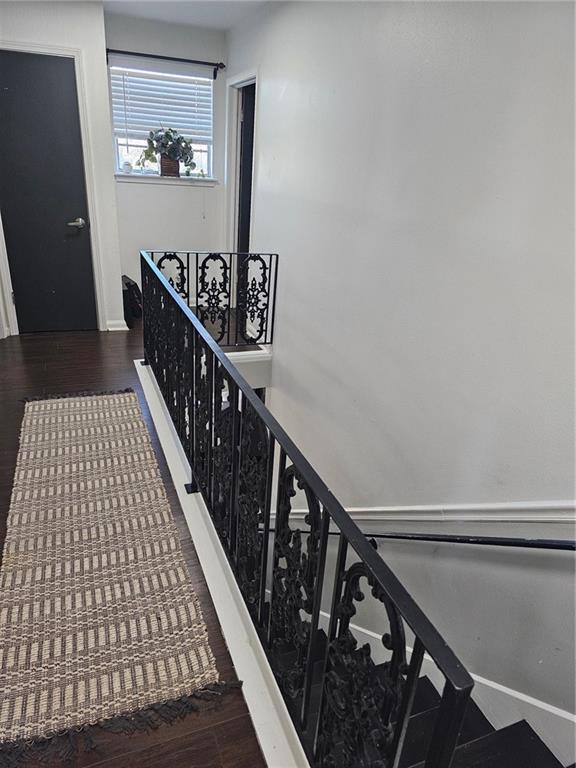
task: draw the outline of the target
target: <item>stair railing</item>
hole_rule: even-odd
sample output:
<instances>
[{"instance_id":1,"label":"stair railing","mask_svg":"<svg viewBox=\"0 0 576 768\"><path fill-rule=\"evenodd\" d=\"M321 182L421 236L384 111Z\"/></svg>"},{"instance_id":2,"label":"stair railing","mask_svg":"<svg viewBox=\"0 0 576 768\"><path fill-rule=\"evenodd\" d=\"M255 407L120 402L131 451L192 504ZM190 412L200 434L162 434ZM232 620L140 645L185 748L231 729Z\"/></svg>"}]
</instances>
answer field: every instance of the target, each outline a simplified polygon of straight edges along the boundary
<instances>
[{"instance_id":1,"label":"stair railing","mask_svg":"<svg viewBox=\"0 0 576 768\"><path fill-rule=\"evenodd\" d=\"M459 659L282 428L148 254L141 251L145 361L151 367L191 467L189 491L201 493L312 767L398 768L424 655L433 661L444 680L442 696L424 767L449 768L474 682ZM381 649L386 662L376 664L369 644L359 647L352 619L364 598L370 599L381 615ZM308 512L301 527L290 526L291 501L298 494L304 497ZM339 532L334 565L330 564L329 527ZM271 509L275 509L275 533L271 538ZM411 633L411 655L407 646L406 632Z\"/></svg>"},{"instance_id":2,"label":"stair railing","mask_svg":"<svg viewBox=\"0 0 576 768\"><path fill-rule=\"evenodd\" d=\"M258 253L173 251L149 250L148 254L170 284L196 315L213 338L223 346L240 346L258 344L271 344L273 340L278 262L277 254Z\"/></svg>"}]
</instances>

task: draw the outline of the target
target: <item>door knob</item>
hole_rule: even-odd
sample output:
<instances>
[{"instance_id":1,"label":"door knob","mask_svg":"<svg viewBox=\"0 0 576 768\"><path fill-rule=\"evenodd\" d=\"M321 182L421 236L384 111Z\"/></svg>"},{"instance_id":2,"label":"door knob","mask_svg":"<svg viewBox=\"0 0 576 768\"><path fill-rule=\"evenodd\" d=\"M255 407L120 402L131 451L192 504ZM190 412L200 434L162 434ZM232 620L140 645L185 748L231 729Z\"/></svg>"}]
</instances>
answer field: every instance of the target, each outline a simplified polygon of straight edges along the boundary
<instances>
[{"instance_id":1,"label":"door knob","mask_svg":"<svg viewBox=\"0 0 576 768\"><path fill-rule=\"evenodd\" d=\"M77 228L79 229L84 227L85 225L85 221L83 218L79 217L73 221L67 222L67 226Z\"/></svg>"}]
</instances>

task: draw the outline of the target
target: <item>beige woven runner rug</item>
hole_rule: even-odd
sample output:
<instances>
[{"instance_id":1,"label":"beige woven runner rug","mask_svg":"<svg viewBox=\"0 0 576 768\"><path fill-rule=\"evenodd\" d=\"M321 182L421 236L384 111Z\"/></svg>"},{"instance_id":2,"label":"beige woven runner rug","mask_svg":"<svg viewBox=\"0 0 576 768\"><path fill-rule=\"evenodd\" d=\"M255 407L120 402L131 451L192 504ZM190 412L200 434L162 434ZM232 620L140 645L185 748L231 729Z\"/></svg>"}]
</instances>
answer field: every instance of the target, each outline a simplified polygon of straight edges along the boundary
<instances>
[{"instance_id":1,"label":"beige woven runner rug","mask_svg":"<svg viewBox=\"0 0 576 768\"><path fill-rule=\"evenodd\" d=\"M222 692L199 604L189 577L159 470L135 393L43 399L26 404L0 576L0 749L17 740L41 739L89 724L102 723L121 715L145 711L152 704L159 713L163 702L172 702L167 719L179 711L174 700L188 701L195 695Z\"/></svg>"}]
</instances>

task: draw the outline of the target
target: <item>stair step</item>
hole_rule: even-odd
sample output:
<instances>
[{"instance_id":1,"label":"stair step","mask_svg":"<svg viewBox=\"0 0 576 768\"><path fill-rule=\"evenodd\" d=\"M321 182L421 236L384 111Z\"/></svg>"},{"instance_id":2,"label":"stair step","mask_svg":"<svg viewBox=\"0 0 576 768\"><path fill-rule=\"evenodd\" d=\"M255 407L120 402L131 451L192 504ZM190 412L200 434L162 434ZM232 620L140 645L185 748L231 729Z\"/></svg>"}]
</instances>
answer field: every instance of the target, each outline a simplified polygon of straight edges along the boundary
<instances>
[{"instance_id":1,"label":"stair step","mask_svg":"<svg viewBox=\"0 0 576 768\"><path fill-rule=\"evenodd\" d=\"M423 677L419 679L415 697L413 711L413 715L433 709L439 704L440 697L433 685L427 677ZM319 681L312 685L310 701L310 715L313 715L319 711L322 688L322 684L320 679L323 667L323 662L316 662L314 678Z\"/></svg>"},{"instance_id":2,"label":"stair step","mask_svg":"<svg viewBox=\"0 0 576 768\"><path fill-rule=\"evenodd\" d=\"M434 708L439 705L441 698L438 692L428 677L423 676L418 679L412 710L412 716Z\"/></svg>"},{"instance_id":3,"label":"stair step","mask_svg":"<svg viewBox=\"0 0 576 768\"><path fill-rule=\"evenodd\" d=\"M432 734L438 718L439 708L435 708L412 716L409 720L404 748L400 762L400 768L408 768L424 760L426 756L431 742ZM460 744L465 744L484 736L493 733L494 729L474 702L470 700L468 704L458 742Z\"/></svg>"},{"instance_id":4,"label":"stair step","mask_svg":"<svg viewBox=\"0 0 576 768\"><path fill-rule=\"evenodd\" d=\"M324 630L318 630L315 639L313 653L313 657L315 662L325 659L324 658L327 640L327 637ZM275 655L280 667L284 669L288 669L293 665L297 658L297 651L293 650L282 650L281 648L275 651Z\"/></svg>"},{"instance_id":5,"label":"stair step","mask_svg":"<svg viewBox=\"0 0 576 768\"><path fill-rule=\"evenodd\" d=\"M462 745L456 750L451 768L563 768L561 764L554 756L529 725L524 720ZM411 766L411 768L424 768L424 761Z\"/></svg>"}]
</instances>

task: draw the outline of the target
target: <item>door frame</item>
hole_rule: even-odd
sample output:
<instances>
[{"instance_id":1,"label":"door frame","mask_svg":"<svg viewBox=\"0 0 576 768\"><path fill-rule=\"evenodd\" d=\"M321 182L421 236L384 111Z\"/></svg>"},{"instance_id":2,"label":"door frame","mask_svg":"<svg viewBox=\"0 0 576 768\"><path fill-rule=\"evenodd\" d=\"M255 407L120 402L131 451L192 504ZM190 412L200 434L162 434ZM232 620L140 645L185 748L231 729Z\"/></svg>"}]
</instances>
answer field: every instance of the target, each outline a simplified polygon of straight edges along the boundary
<instances>
[{"instance_id":1,"label":"door frame","mask_svg":"<svg viewBox=\"0 0 576 768\"><path fill-rule=\"evenodd\" d=\"M92 169L94 165L90 137L87 107L87 93L83 50L77 48L22 42L7 41L0 38L0 49L26 53L33 53L72 58L75 66L76 85L79 114L84 175L88 209L91 252L94 281L98 330L107 331L105 305L104 278L102 267L102 249L100 243L99 222L96 206L96 186ZM5 309L7 315L8 327L4 330L7 335L19 335L16 311L12 296L12 285L6 245L3 230L0 210L0 277Z\"/></svg>"},{"instance_id":2,"label":"door frame","mask_svg":"<svg viewBox=\"0 0 576 768\"><path fill-rule=\"evenodd\" d=\"M0 287L2 291L0 295L0 323L2 327L2 334L0 338L19 334L17 318L15 305L12 298L12 284L7 252L4 235L2 219L0 210Z\"/></svg>"},{"instance_id":3,"label":"door frame","mask_svg":"<svg viewBox=\"0 0 576 768\"><path fill-rule=\"evenodd\" d=\"M239 193L238 186L238 175L240 155L239 146L240 138L239 121L240 99L240 89L245 86L255 84L254 130L253 145L257 147L258 130L259 90L258 83L259 79L258 70L252 70L227 78L226 83L226 185L227 190L226 203L226 217L225 234L227 251L237 251L237 234ZM255 184L257 165L257 154L254 150L252 165L251 213L250 222L250 242L253 243L253 237Z\"/></svg>"}]
</instances>

